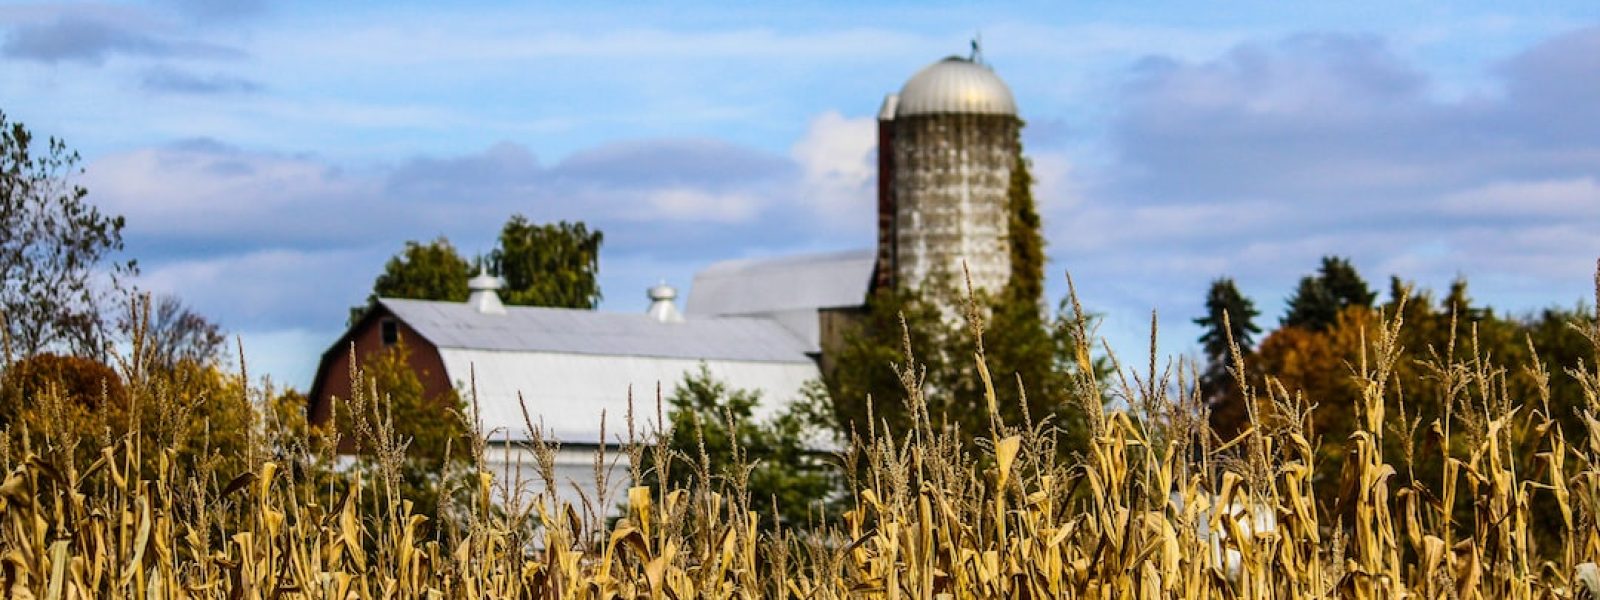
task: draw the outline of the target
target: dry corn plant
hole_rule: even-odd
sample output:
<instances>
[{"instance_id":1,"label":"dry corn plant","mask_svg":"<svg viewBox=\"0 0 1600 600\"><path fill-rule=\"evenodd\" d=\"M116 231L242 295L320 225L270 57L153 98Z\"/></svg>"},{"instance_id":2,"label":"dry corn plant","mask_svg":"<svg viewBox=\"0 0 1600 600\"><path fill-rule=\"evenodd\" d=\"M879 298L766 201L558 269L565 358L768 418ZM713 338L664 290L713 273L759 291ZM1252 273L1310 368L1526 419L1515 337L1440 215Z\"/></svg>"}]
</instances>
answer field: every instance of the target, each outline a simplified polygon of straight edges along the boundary
<instances>
[{"instance_id":1,"label":"dry corn plant","mask_svg":"<svg viewBox=\"0 0 1600 600\"><path fill-rule=\"evenodd\" d=\"M338 411L374 455L377 471L330 471L336 441L291 439L275 432L269 410L257 410L243 473L176 468L172 432L142 430L137 422L91 447L59 431L7 431L0 449L8 472L0 486L0 585L14 598L1125 598L1596 598L1600 582L1600 322L1577 323L1595 347L1595 361L1553 371L1534 354L1528 365L1499 365L1470 339L1439 349L1425 367L1438 385L1440 414L1411 414L1393 371L1401 357L1399 310L1368 332L1350 373L1361 393L1339 498L1320 498L1312 485L1318 439L1311 416L1316 401L1273 380L1236 377L1249 407L1249 427L1235 439L1215 439L1207 427L1194 364L1158 362L1153 319L1150 360L1136 370L1116 362L1110 390L1093 375L1094 339L1075 295L1073 403L1085 416L1092 439L1078 457L1065 459L1050 421L1003 422L994 386L1027 384L993 376L982 347L983 314L967 311L977 340L972 363L983 397L960 400L989 415L987 431L961 433L932 411L915 352L908 341L898 371L915 426L903 432L872 425L842 449L849 508L838 526L762 533L772 500L750 497L744 452L736 447L733 470L713 474L703 448L682 457L668 447L658 388L654 420L626 414L620 455L597 457L594 487L576 507L557 495L555 452L534 415L525 415L532 480L498 480L485 455L490 433L473 426L473 478L451 490L435 524L398 494L396 469L407 448L388 421L381 389L358 383ZM165 412L155 423L182 422L185 407L145 377L137 338L125 371L135 401ZM1583 384L1585 432L1562 432L1550 413L1548 381L1570 376ZM1530 535L1532 502L1553 499L1563 529L1560 547L1539 549ZM631 483L619 499L608 495L608 460L626 460ZM695 471L684 486L648 485L677 464ZM1535 397L1513 397L1507 378L1521 372L1536 381ZM1384 436L1406 437L1398 466L1384 457ZM1437 463L1439 487L1419 485L1418 465ZM35 400L41 410L63 412L62 399L46 391ZM475 394L458 419L476 425ZM366 495L378 498L376 514L357 511ZM1414 446L1408 436L1418 431L1437 443ZM1247 372L1235 346L1232 369Z\"/></svg>"}]
</instances>

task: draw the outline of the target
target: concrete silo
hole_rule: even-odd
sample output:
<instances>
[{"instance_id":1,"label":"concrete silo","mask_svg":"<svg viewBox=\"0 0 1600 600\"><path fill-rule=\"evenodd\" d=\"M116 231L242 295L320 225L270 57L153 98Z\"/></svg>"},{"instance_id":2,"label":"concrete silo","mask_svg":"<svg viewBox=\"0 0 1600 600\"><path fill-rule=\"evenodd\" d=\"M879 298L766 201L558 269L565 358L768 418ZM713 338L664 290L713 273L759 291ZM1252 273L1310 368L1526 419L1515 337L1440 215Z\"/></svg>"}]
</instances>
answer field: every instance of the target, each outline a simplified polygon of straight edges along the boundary
<instances>
[{"instance_id":1,"label":"concrete silo","mask_svg":"<svg viewBox=\"0 0 1600 600\"><path fill-rule=\"evenodd\" d=\"M923 68L907 81L898 94L888 95L879 116L879 229L876 284L915 288L942 270L959 284L964 260L976 288L997 291L1005 285L1011 270L1008 240L1008 184L1020 152L1018 133L1021 125L1010 89L990 68L976 59L952 56Z\"/></svg>"}]
</instances>

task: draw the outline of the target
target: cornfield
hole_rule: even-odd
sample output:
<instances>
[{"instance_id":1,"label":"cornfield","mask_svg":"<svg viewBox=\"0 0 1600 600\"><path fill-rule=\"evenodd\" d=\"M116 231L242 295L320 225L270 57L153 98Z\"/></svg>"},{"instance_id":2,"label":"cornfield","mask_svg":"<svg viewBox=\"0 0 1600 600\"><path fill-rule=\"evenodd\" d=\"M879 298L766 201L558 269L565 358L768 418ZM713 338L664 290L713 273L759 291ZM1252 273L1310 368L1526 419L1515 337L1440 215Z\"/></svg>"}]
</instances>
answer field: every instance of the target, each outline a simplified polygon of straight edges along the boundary
<instances>
[{"instance_id":1,"label":"cornfield","mask_svg":"<svg viewBox=\"0 0 1600 600\"><path fill-rule=\"evenodd\" d=\"M180 468L173 451L142 431L104 437L90 461L47 435L7 435L0 498L0 583L12 598L1086 598L1594 598L1600 586L1600 374L1595 365L1498 365L1465 338L1426 367L1441 382L1443 415L1386 414L1396 364L1402 319L1392 314L1364 340L1361 359L1348 367L1362 394L1344 465L1347 487L1340 498L1319 498L1311 483L1317 456L1309 399L1270 380L1247 389L1251 425L1234 440L1210 436L1191 366L1150 361L1136 368L1118 364L1109 391L1090 374L1091 331L1078 321L1079 397L1117 399L1109 405L1082 402L1092 441L1081 455L1061 453L1051 422L1003 422L995 405L994 385L979 347L972 366L988 393L971 404L992 417L975 450L927 408L912 349L899 369L916 426L908 431L862 431L841 450L848 508L838 523L802 530L762 527L771 503L749 495L740 476L702 472L678 490L647 486L645 474L672 459L658 427L632 433L612 460L627 461L634 480L612 517L556 502L555 480L520 496L484 466L482 441L467 449L478 462L467 484L452 491L434 523L398 495L393 465L405 451L404 439L376 444L379 470L307 475L332 457L329 444L287 444L295 451L269 451L261 439L245 450L243 474ZM1543 397L1509 397L1509 374L1577 378L1586 392L1585 432L1562 432ZM1465 442L1420 447L1438 456L1397 465L1381 452L1396 423ZM1559 509L1560 540L1540 542L1530 531L1536 498ZM135 360L128 374L134 402L159 403L161 390L141 385ZM1439 464L1438 488L1422 487L1412 469ZM368 433L381 441L391 434L375 408ZM543 472L555 451L530 433ZM379 406L373 390L356 389L351 405ZM1600 356L1600 322L1582 327Z\"/></svg>"}]
</instances>

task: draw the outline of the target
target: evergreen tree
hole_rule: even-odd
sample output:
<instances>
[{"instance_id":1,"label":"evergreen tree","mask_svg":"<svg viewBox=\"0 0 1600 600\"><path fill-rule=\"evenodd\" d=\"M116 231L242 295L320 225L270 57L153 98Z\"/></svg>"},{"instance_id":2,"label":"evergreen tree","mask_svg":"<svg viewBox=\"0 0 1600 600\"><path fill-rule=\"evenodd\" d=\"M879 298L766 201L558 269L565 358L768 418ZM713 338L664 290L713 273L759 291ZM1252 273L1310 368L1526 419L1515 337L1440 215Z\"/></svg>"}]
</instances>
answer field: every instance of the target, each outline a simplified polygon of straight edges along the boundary
<instances>
[{"instance_id":1,"label":"evergreen tree","mask_svg":"<svg viewBox=\"0 0 1600 600\"><path fill-rule=\"evenodd\" d=\"M1245 352L1250 352L1254 345L1254 335L1262 331L1254 322L1254 318L1259 315L1252 301L1240 292L1232 278L1220 278L1213 281L1208 293L1206 304L1207 315L1193 320L1197 324L1207 329L1198 340L1202 343L1207 359L1213 362L1229 360L1229 336ZM1224 312L1228 317L1229 329L1224 329Z\"/></svg>"},{"instance_id":2,"label":"evergreen tree","mask_svg":"<svg viewBox=\"0 0 1600 600\"><path fill-rule=\"evenodd\" d=\"M1233 366L1229 342L1230 338L1247 358L1252 352L1254 345L1254 335L1262 332L1253 319L1260 314L1254 307L1253 302L1240 293L1231 277L1213 280L1206 302L1207 315L1193 320L1197 324L1207 329L1200 337L1207 360L1206 367L1199 383L1202 394L1212 411L1212 427L1225 437L1231 437L1248 417L1235 375L1230 370Z\"/></svg>"},{"instance_id":3,"label":"evergreen tree","mask_svg":"<svg viewBox=\"0 0 1600 600\"><path fill-rule=\"evenodd\" d=\"M1320 283L1332 297L1340 309L1350 306L1372 307L1376 294L1359 275L1348 258L1324 256L1319 271Z\"/></svg>"},{"instance_id":4,"label":"evergreen tree","mask_svg":"<svg viewBox=\"0 0 1600 600\"><path fill-rule=\"evenodd\" d=\"M1325 331L1332 326L1337 315L1345 308L1355 306L1370 308L1377 297L1346 258L1324 256L1317 275L1302 277L1295 293L1288 301L1288 310L1282 320L1282 325L1302 328L1313 331Z\"/></svg>"},{"instance_id":5,"label":"evergreen tree","mask_svg":"<svg viewBox=\"0 0 1600 600\"><path fill-rule=\"evenodd\" d=\"M1321 331L1330 327L1338 312L1338 303L1329 290L1324 286L1319 278L1308 276L1301 278L1295 293L1289 298L1287 312L1280 324L1285 327L1294 327L1311 331Z\"/></svg>"}]
</instances>

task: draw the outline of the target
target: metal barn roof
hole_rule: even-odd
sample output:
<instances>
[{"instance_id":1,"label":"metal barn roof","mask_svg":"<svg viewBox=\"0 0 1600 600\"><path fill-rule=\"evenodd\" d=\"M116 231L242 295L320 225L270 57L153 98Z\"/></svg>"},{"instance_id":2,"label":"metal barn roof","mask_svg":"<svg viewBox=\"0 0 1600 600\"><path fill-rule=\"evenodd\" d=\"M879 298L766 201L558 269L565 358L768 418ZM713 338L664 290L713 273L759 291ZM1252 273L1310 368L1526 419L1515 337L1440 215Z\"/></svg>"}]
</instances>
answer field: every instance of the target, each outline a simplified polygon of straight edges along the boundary
<instances>
[{"instance_id":1,"label":"metal barn roof","mask_svg":"<svg viewBox=\"0 0 1600 600\"><path fill-rule=\"evenodd\" d=\"M689 316L762 315L798 309L812 309L857 306L863 305L868 293L876 258L872 250L855 250L840 252L792 256L769 259L744 259L718 262L696 274L685 311Z\"/></svg>"},{"instance_id":2,"label":"metal barn roof","mask_svg":"<svg viewBox=\"0 0 1600 600\"><path fill-rule=\"evenodd\" d=\"M487 351L546 352L597 355L773 362L810 362L804 343L776 322L757 318L691 318L681 322L664 323L646 314L616 313L574 309L510 306L504 314L482 313L463 303L381 298L379 302L437 347Z\"/></svg>"},{"instance_id":3,"label":"metal barn roof","mask_svg":"<svg viewBox=\"0 0 1600 600\"><path fill-rule=\"evenodd\" d=\"M813 353L820 352L820 330L818 310L829 308L864 306L869 291L876 257L872 250L861 250L754 260L734 260L717 263L696 274L685 311L689 316L744 316L757 317L777 323L803 342L805 350Z\"/></svg>"}]
</instances>

